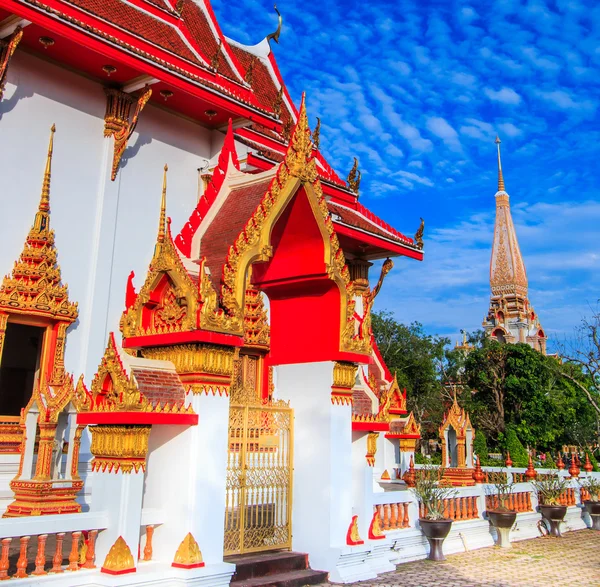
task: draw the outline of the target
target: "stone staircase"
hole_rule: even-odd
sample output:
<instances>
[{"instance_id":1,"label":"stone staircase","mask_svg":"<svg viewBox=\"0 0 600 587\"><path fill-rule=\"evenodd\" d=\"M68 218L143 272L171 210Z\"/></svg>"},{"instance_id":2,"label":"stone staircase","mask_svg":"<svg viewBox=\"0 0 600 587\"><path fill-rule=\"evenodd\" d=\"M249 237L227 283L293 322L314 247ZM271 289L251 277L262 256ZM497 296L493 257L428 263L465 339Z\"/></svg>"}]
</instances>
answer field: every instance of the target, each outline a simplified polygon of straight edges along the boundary
<instances>
[{"instance_id":1,"label":"stone staircase","mask_svg":"<svg viewBox=\"0 0 600 587\"><path fill-rule=\"evenodd\" d=\"M303 587L307 585L314 585L326 582L328 578L328 572L311 570L309 566L307 554L284 551L243 555L227 557L225 561L236 565L236 571L233 576L229 587Z\"/></svg>"}]
</instances>

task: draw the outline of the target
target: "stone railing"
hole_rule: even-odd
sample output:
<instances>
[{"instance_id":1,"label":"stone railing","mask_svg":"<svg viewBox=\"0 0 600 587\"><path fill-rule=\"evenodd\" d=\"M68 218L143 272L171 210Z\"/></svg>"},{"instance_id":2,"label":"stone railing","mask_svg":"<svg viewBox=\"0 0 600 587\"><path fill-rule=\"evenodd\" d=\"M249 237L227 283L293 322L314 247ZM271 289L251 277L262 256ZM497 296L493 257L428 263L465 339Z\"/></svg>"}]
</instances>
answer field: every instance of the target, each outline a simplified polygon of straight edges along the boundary
<instances>
[{"instance_id":1,"label":"stone railing","mask_svg":"<svg viewBox=\"0 0 600 587\"><path fill-rule=\"evenodd\" d=\"M461 521L475 519L479 518L478 503L478 495L472 495L472 496L448 498L443 500L444 508L444 517L448 518L455 521ZM427 513L427 509L421 504L419 504L419 517L426 517Z\"/></svg>"},{"instance_id":2,"label":"stone railing","mask_svg":"<svg viewBox=\"0 0 600 587\"><path fill-rule=\"evenodd\" d=\"M95 545L98 532L106 528L107 518L104 513L83 513L78 514L39 516L23 518L6 518L0 520L0 580L26 578L30 576L39 577L47 574L96 568L95 561ZM35 544L35 556L30 558L30 550ZM57 532L60 527L63 531Z\"/></svg>"},{"instance_id":3,"label":"stone railing","mask_svg":"<svg viewBox=\"0 0 600 587\"><path fill-rule=\"evenodd\" d=\"M518 513L533 511L531 499L531 492L527 491L516 492L509 495L505 501L504 506L505 507ZM500 507L500 501L497 495L486 495L485 506L487 510L494 510Z\"/></svg>"},{"instance_id":4,"label":"stone railing","mask_svg":"<svg viewBox=\"0 0 600 587\"><path fill-rule=\"evenodd\" d=\"M409 502L400 502L398 503L389 503L377 505L374 506L374 513L378 512L381 522L381 528L385 531L405 529L410 527L409 512Z\"/></svg>"},{"instance_id":5,"label":"stone railing","mask_svg":"<svg viewBox=\"0 0 600 587\"><path fill-rule=\"evenodd\" d=\"M568 506L575 506L577 503L576 494L576 490L573 486L564 490L559 499L559 505ZM540 505L544 505L543 499L540 499Z\"/></svg>"}]
</instances>

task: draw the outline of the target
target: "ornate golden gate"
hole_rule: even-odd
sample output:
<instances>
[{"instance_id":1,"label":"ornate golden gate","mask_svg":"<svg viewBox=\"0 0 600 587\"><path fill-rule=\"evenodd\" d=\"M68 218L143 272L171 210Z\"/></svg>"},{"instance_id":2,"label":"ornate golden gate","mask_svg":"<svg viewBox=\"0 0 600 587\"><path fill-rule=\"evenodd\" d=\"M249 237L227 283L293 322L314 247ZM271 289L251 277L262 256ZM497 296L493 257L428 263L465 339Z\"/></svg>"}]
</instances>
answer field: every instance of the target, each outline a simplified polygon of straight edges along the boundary
<instances>
[{"instance_id":1,"label":"ornate golden gate","mask_svg":"<svg viewBox=\"0 0 600 587\"><path fill-rule=\"evenodd\" d=\"M291 548L292 461L293 451L293 411L285 402L261 401L254 385L237 387L232 387L229 422L229 438L226 495L224 555Z\"/></svg>"}]
</instances>

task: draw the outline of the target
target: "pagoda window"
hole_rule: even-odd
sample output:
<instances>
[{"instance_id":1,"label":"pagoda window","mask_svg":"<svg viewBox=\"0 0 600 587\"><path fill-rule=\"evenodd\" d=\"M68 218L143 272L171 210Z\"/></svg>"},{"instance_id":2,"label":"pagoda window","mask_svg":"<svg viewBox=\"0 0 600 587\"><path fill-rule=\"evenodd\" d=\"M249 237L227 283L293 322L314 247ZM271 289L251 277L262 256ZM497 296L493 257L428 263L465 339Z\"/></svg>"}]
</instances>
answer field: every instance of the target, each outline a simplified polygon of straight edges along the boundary
<instances>
[{"instance_id":1,"label":"pagoda window","mask_svg":"<svg viewBox=\"0 0 600 587\"><path fill-rule=\"evenodd\" d=\"M506 342L506 338L503 331L500 329L496 329L498 330L493 331L492 336L497 339L497 341L501 343L505 343Z\"/></svg>"},{"instance_id":2,"label":"pagoda window","mask_svg":"<svg viewBox=\"0 0 600 587\"><path fill-rule=\"evenodd\" d=\"M450 425L448 432L448 448L449 456L448 454L449 461L448 465L451 467L458 467L458 448L457 435L455 429Z\"/></svg>"},{"instance_id":3,"label":"pagoda window","mask_svg":"<svg viewBox=\"0 0 600 587\"><path fill-rule=\"evenodd\" d=\"M34 386L39 379L41 358L44 338L45 328L12 322L8 322L6 329L3 350L0 362L0 414L8 416L19 416L22 408L26 406L32 394Z\"/></svg>"}]
</instances>

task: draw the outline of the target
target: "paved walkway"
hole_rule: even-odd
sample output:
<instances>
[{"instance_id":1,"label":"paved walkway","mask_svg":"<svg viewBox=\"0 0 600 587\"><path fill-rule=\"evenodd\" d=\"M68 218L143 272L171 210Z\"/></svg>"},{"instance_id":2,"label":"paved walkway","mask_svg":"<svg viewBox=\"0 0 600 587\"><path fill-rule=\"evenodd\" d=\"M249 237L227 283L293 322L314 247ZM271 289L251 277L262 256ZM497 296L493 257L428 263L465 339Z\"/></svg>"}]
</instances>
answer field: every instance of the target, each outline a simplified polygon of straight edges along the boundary
<instances>
[{"instance_id":1,"label":"paved walkway","mask_svg":"<svg viewBox=\"0 0 600 587\"><path fill-rule=\"evenodd\" d=\"M582 530L565 533L562 539L547 537L513 543L513 549L487 548L448 556L446 562L419 561L400 565L395 572L380 575L377 579L353 584L359 587L380 587L400 585L404 587L573 587L600 587L600 532Z\"/></svg>"}]
</instances>

